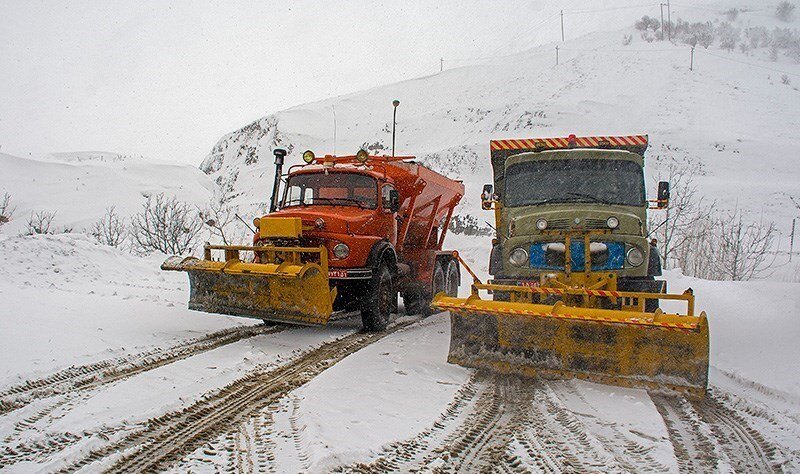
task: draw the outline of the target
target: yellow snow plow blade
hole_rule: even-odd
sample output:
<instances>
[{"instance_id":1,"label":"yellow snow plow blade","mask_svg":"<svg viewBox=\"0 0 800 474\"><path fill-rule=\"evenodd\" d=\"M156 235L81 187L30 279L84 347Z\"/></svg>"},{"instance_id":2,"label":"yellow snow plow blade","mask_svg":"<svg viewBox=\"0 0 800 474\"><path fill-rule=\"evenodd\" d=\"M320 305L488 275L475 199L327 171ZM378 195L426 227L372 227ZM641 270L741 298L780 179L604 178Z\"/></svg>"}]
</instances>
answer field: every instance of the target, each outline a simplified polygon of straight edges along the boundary
<instances>
[{"instance_id":1,"label":"yellow snow plow blade","mask_svg":"<svg viewBox=\"0 0 800 474\"><path fill-rule=\"evenodd\" d=\"M471 297L465 299L453 298L440 294L435 297L433 306L451 313L451 339L448 361L462 366L488 369L498 372L550 378L581 378L601 383L683 394L695 399L703 399L707 387L709 339L708 323L705 313L693 317L694 296L688 291L682 295L655 294L577 289L561 290L475 283ZM564 297L608 297L626 301L637 300L642 302L638 310L591 307L569 306L562 300L551 304L539 304L530 302L482 300L478 295L478 289L509 292L549 294L560 293ZM684 300L689 305L688 315L668 314L661 312L647 313L643 311L645 298Z\"/></svg>"},{"instance_id":2,"label":"yellow snow plow blade","mask_svg":"<svg viewBox=\"0 0 800 474\"><path fill-rule=\"evenodd\" d=\"M326 248L282 247L216 246L206 245L204 259L177 257L171 257L162 264L162 270L186 271L189 275L190 285L189 308L201 311L250 317L272 321L308 325L326 325L332 312L332 305L337 291L329 289ZM259 256L258 261L275 263L249 263L241 260L241 251L253 252ZM224 261L213 261L211 250L224 250Z\"/></svg>"}]
</instances>

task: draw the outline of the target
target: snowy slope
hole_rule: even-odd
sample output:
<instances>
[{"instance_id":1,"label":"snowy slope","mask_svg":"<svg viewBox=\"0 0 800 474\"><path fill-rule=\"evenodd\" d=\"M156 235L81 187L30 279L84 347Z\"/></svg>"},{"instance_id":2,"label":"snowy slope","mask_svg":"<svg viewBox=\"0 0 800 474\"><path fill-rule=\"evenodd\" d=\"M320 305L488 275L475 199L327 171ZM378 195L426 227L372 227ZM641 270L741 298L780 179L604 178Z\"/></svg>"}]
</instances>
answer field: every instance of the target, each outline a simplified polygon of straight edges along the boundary
<instances>
[{"instance_id":1,"label":"snowy slope","mask_svg":"<svg viewBox=\"0 0 800 474\"><path fill-rule=\"evenodd\" d=\"M16 208L13 220L1 230L6 234L24 233L27 221L32 212L47 211L56 213L54 224L57 229L72 228L76 231L87 229L104 214L106 208L113 205L122 217L138 212L146 196L163 192L188 202L199 205L208 201L214 187L209 179L195 168L187 165L151 161L141 158L105 152L80 152L76 153L58 153L34 158L24 158L0 153L0 196L7 191L11 195L12 205Z\"/></svg>"},{"instance_id":2,"label":"snowy slope","mask_svg":"<svg viewBox=\"0 0 800 474\"><path fill-rule=\"evenodd\" d=\"M272 172L272 148L282 146L290 149L290 162L296 162L305 148L322 153L352 154L362 145L383 154L391 148L391 99L399 99L397 153L414 154L436 168L467 181L467 199L460 212L475 209L481 183L490 181L488 146L489 139L577 134L610 134L649 133L651 140L648 174L654 178L671 163L689 160L702 167L695 181L708 199L719 201L721 208L745 210L753 220L763 215L787 235L795 209L787 204L786 194L800 196L800 168L796 151L800 142L795 132L800 122L797 106L800 94L793 86L780 83L780 74L763 68L776 68L800 75L800 67L782 56L777 63L768 62L764 48L748 54L724 52L714 45L707 52L698 47L693 71L689 71L689 46L664 42L647 43L639 39L639 32L616 21L609 22L619 30L592 33L560 44L560 64L555 66L555 43L425 77L287 109L265 117L221 138L200 167L218 183L232 185L240 195L237 203L254 208L268 196ZM761 24L787 26L765 17L763 10L759 16L740 15L738 26ZM721 16L708 10L687 10L682 18L720 22ZM633 44L624 47L621 40L627 33L634 36ZM337 124L337 143L332 143L334 110Z\"/></svg>"}]
</instances>

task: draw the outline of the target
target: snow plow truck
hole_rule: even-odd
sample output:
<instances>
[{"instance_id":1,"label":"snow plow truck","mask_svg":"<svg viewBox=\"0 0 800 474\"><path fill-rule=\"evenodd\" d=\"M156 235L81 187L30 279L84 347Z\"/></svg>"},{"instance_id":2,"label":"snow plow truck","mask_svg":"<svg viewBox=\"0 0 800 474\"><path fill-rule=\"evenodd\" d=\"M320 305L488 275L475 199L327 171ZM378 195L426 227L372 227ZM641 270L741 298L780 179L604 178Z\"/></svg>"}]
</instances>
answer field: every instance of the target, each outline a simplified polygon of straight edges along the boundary
<instances>
[{"instance_id":1,"label":"snow plow truck","mask_svg":"<svg viewBox=\"0 0 800 474\"><path fill-rule=\"evenodd\" d=\"M598 382L682 394L698 400L705 395L708 373L709 329L705 313L695 314L695 299L691 289L679 294L667 294L666 282L659 280L662 265L654 241L649 240L647 209L665 209L669 200L669 182L659 182L657 200L646 200L643 157L649 141L646 135L611 137L570 137L561 138L497 140L490 143L494 183L485 185L482 196L483 209L494 209L496 234L491 251L488 273L494 277L485 285L474 276L471 294L466 300L439 293L432 304L451 313L451 339L448 359L452 364L547 378L580 378ZM685 307L685 313L663 311L661 305ZM488 291L493 299L481 299L479 291Z\"/></svg>"},{"instance_id":2,"label":"snow plow truck","mask_svg":"<svg viewBox=\"0 0 800 474\"><path fill-rule=\"evenodd\" d=\"M335 312L360 311L364 329L371 331L381 331L388 325L390 313L396 311L398 292L409 314L428 313L433 295L440 292L456 297L460 280L460 268L453 252L441 250L453 210L464 194L464 186L413 161L413 157L370 156L364 149L353 156L336 157L329 155L317 158L311 150L303 153L304 164L291 166L286 177L281 174L286 150L275 149L275 174L269 214L254 219L255 231L252 246L205 245L203 258L172 256L161 265L163 270L187 271L190 282L189 309L249 317L271 321L305 325L326 325Z\"/></svg>"}]
</instances>

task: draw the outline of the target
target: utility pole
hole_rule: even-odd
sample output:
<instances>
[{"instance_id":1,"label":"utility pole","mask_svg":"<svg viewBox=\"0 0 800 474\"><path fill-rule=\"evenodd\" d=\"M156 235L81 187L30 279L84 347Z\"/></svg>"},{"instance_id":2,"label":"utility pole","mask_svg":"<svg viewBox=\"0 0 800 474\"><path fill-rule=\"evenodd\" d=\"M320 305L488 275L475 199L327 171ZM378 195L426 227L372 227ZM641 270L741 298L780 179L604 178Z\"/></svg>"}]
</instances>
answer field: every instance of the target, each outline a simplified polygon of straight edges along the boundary
<instances>
[{"instance_id":1,"label":"utility pole","mask_svg":"<svg viewBox=\"0 0 800 474\"><path fill-rule=\"evenodd\" d=\"M559 63L559 46L557 46L555 47L556 53L556 65L560 64Z\"/></svg>"},{"instance_id":2,"label":"utility pole","mask_svg":"<svg viewBox=\"0 0 800 474\"><path fill-rule=\"evenodd\" d=\"M564 25L564 11L562 10L560 11L561 21L561 34L562 42L566 41L565 40Z\"/></svg>"},{"instance_id":3,"label":"utility pole","mask_svg":"<svg viewBox=\"0 0 800 474\"><path fill-rule=\"evenodd\" d=\"M664 30L664 14L663 7L667 4L661 3L660 4L661 24L660 23L661 27L662 40L663 42Z\"/></svg>"},{"instance_id":4,"label":"utility pole","mask_svg":"<svg viewBox=\"0 0 800 474\"><path fill-rule=\"evenodd\" d=\"M695 49L695 46L692 46L691 49L690 69L690 71L693 71L693 61Z\"/></svg>"},{"instance_id":5,"label":"utility pole","mask_svg":"<svg viewBox=\"0 0 800 474\"><path fill-rule=\"evenodd\" d=\"M793 218L792 224L792 228L790 236L790 244L789 261L792 262L793 248L795 233L796 218Z\"/></svg>"},{"instance_id":6,"label":"utility pole","mask_svg":"<svg viewBox=\"0 0 800 474\"><path fill-rule=\"evenodd\" d=\"M393 107L393 117L392 140L392 157L395 158L395 148L396 126L396 111L401 101L395 99L392 103Z\"/></svg>"},{"instance_id":7,"label":"utility pole","mask_svg":"<svg viewBox=\"0 0 800 474\"><path fill-rule=\"evenodd\" d=\"M671 1L667 0L667 11L668 31L668 38L671 43L671 11L670 2Z\"/></svg>"},{"instance_id":8,"label":"utility pole","mask_svg":"<svg viewBox=\"0 0 800 474\"><path fill-rule=\"evenodd\" d=\"M440 58L440 72L444 71L443 70L443 65L444 59L442 58Z\"/></svg>"}]
</instances>

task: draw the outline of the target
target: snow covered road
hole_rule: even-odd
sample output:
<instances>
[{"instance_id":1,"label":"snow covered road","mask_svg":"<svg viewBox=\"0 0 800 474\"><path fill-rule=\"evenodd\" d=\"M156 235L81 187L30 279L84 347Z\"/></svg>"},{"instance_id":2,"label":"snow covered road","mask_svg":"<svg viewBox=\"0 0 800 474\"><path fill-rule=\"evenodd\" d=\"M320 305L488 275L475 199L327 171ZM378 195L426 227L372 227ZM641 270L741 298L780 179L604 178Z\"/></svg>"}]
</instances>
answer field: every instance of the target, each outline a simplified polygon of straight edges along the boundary
<instances>
[{"instance_id":1,"label":"snow covered road","mask_svg":"<svg viewBox=\"0 0 800 474\"><path fill-rule=\"evenodd\" d=\"M577 381L537 381L495 377L446 363L450 320L445 312L422 320L401 316L385 334L362 334L358 318L343 319L325 328L273 326L250 320L186 311L186 283L181 275L159 273L156 259L142 259L97 246L75 235L0 239L0 249L12 254L17 264L4 267L0 293L11 309L0 320L5 339L0 360L0 470L10 472L171 470L175 472L265 472L382 472L386 471L623 472L790 472L800 469L800 397L795 390L799 379L786 367L755 373L758 363L780 357L763 338L752 339L750 347L733 347L728 341L742 341L735 327L758 327L762 320L722 318L719 314L732 314L743 299L765 298L760 307L770 311L770 294L790 291L789 284L743 284L734 296L724 296L730 283L672 280L698 288L717 334L712 351L711 387L706 401L697 403L636 390ZM791 337L790 318L781 313L771 320L785 329L777 338Z\"/></svg>"}]
</instances>

